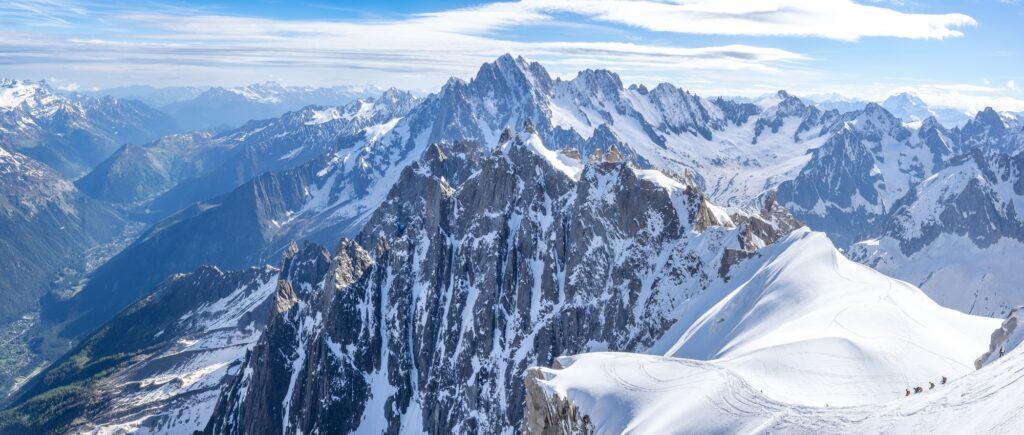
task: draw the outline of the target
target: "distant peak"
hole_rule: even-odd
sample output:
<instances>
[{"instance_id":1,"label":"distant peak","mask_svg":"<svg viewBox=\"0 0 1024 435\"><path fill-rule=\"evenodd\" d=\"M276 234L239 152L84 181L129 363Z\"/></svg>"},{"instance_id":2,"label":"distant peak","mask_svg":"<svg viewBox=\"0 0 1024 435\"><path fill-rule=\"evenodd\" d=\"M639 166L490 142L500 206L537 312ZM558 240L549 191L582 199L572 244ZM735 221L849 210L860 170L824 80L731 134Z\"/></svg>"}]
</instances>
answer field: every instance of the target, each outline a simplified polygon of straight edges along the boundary
<instances>
[{"instance_id":1,"label":"distant peak","mask_svg":"<svg viewBox=\"0 0 1024 435\"><path fill-rule=\"evenodd\" d=\"M864 111L867 113L875 113L888 112L879 104L874 102L870 102L865 105Z\"/></svg>"},{"instance_id":2,"label":"distant peak","mask_svg":"<svg viewBox=\"0 0 1024 435\"><path fill-rule=\"evenodd\" d=\"M785 100L793 97L791 94L784 90L778 90L776 94L778 98Z\"/></svg>"},{"instance_id":3,"label":"distant peak","mask_svg":"<svg viewBox=\"0 0 1024 435\"><path fill-rule=\"evenodd\" d=\"M47 88L49 87L46 81L42 80L37 81L16 79L12 78L2 78L0 81L0 88L30 87Z\"/></svg>"},{"instance_id":4,"label":"distant peak","mask_svg":"<svg viewBox=\"0 0 1024 435\"><path fill-rule=\"evenodd\" d=\"M391 87L383 91L381 95L381 99L390 100L397 100L411 98L412 94L410 92L396 88L397 87Z\"/></svg>"},{"instance_id":5,"label":"distant peak","mask_svg":"<svg viewBox=\"0 0 1024 435\"><path fill-rule=\"evenodd\" d=\"M494 60L493 62L485 63L481 66L481 70L488 66L495 66L502 69L517 69L525 71L529 68L526 61L522 56L516 57L508 53L505 53Z\"/></svg>"},{"instance_id":6,"label":"distant peak","mask_svg":"<svg viewBox=\"0 0 1024 435\"><path fill-rule=\"evenodd\" d=\"M889 96L883 103L883 105L900 104L909 104L917 106L924 106L925 104L916 94L909 92L902 92Z\"/></svg>"},{"instance_id":7,"label":"distant peak","mask_svg":"<svg viewBox=\"0 0 1024 435\"><path fill-rule=\"evenodd\" d=\"M921 131L929 130L937 128L944 128L934 115L932 115L923 120L920 129Z\"/></svg>"},{"instance_id":8,"label":"distant peak","mask_svg":"<svg viewBox=\"0 0 1024 435\"><path fill-rule=\"evenodd\" d=\"M649 92L648 88L645 85L641 84L633 84L631 85L630 85L629 89L635 91L640 94L643 95L647 95Z\"/></svg>"},{"instance_id":9,"label":"distant peak","mask_svg":"<svg viewBox=\"0 0 1024 435\"><path fill-rule=\"evenodd\" d=\"M613 72L605 69L588 69L580 71L575 79L573 79L574 82L588 86L595 86L602 89L613 88L616 90L623 88L622 82L619 76Z\"/></svg>"},{"instance_id":10,"label":"distant peak","mask_svg":"<svg viewBox=\"0 0 1024 435\"><path fill-rule=\"evenodd\" d=\"M478 82L487 82L495 80L511 83L520 83L524 81L534 88L546 89L550 87L552 79L545 69L537 62L527 62L522 56L514 57L510 54L506 53L493 61L482 64L473 81Z\"/></svg>"},{"instance_id":11,"label":"distant peak","mask_svg":"<svg viewBox=\"0 0 1024 435\"><path fill-rule=\"evenodd\" d=\"M447 92L456 89L463 87L467 84L464 80L456 77L450 77L441 89L440 94L443 95Z\"/></svg>"},{"instance_id":12,"label":"distant peak","mask_svg":"<svg viewBox=\"0 0 1024 435\"><path fill-rule=\"evenodd\" d=\"M509 53L506 52L506 53L496 58L495 63L514 63L516 59L516 58Z\"/></svg>"},{"instance_id":13,"label":"distant peak","mask_svg":"<svg viewBox=\"0 0 1024 435\"><path fill-rule=\"evenodd\" d=\"M983 119L1001 119L998 113L991 107L986 107L981 111L977 114L976 118Z\"/></svg>"},{"instance_id":14,"label":"distant peak","mask_svg":"<svg viewBox=\"0 0 1024 435\"><path fill-rule=\"evenodd\" d=\"M996 128L1005 128L1006 124L1002 116L991 107L987 107L975 115L974 122L979 124Z\"/></svg>"}]
</instances>

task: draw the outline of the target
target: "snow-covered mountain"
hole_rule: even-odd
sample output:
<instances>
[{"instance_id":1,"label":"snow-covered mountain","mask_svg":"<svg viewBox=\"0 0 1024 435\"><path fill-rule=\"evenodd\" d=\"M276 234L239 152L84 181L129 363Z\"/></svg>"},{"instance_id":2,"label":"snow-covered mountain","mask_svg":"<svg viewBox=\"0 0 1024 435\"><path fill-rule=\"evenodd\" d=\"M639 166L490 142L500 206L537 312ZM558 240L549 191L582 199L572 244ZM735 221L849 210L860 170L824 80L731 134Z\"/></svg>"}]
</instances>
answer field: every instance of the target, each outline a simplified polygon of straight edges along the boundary
<instances>
[{"instance_id":1,"label":"snow-covered mountain","mask_svg":"<svg viewBox=\"0 0 1024 435\"><path fill-rule=\"evenodd\" d=\"M945 107L933 107L924 102L915 94L907 92L890 95L880 104L895 116L908 123L919 123L931 117L935 118L943 125L950 128L962 125L970 119L969 113L963 110Z\"/></svg>"},{"instance_id":2,"label":"snow-covered mountain","mask_svg":"<svg viewBox=\"0 0 1024 435\"><path fill-rule=\"evenodd\" d=\"M109 97L66 96L56 92L45 83L0 78L0 145L23 154L48 165L67 177L77 177L108 156L122 144L148 142L160 136L177 131L178 127L174 120L163 113L140 102Z\"/></svg>"},{"instance_id":3,"label":"snow-covered mountain","mask_svg":"<svg viewBox=\"0 0 1024 435\"><path fill-rule=\"evenodd\" d=\"M527 429L536 434L542 428L588 426L594 433L618 433L624 431L706 433L712 432L849 431L820 420L819 414L839 414L846 410L877 410L919 399L905 397L906 389L924 385L925 395L942 394L928 389L931 381L940 392L951 387L940 380L945 376L954 386L974 375L974 361L988 346L989 334L999 326L999 320L972 316L939 306L914 286L888 277L843 257L823 234L801 229L776 245L758 251L755 257L737 266L731 282L709 290L680 310L676 323L646 354L598 353L559 358L553 369L532 369L527 381L528 399Z\"/></svg>"},{"instance_id":4,"label":"snow-covered mountain","mask_svg":"<svg viewBox=\"0 0 1024 435\"><path fill-rule=\"evenodd\" d=\"M782 182L778 189L778 199L814 229L825 231L843 247L871 234L879 219L918 182L935 170L934 160L941 160L946 150L930 146L920 135L902 125L898 119L877 104L869 104L864 110L843 114L844 122L837 124L837 131L820 147L811 151L809 161L795 178Z\"/></svg>"},{"instance_id":5,"label":"snow-covered mountain","mask_svg":"<svg viewBox=\"0 0 1024 435\"><path fill-rule=\"evenodd\" d=\"M840 112L849 112L863 109L870 101L849 97L835 93L830 93L826 94L814 94L801 96L811 102L823 110L836 110Z\"/></svg>"},{"instance_id":6,"label":"snow-covered mountain","mask_svg":"<svg viewBox=\"0 0 1024 435\"><path fill-rule=\"evenodd\" d=\"M234 133L249 143L212 174L184 181L155 200L149 208L170 212L198 200L203 201L154 226L150 232L98 270L80 295L82 300L104 300L98 319L106 319L171 273L185 272L207 262L231 269L272 259L294 239L305 238L329 245L335 237L356 235L409 164L418 159L432 142L475 142L479 148L496 143L504 129L531 121L542 140L586 154L616 145L622 154L642 167L656 167L680 180L694 180L725 199L749 204L787 173L795 173L806 160L805 150L822 141L838 113L820 111L781 91L763 106L720 100L708 101L664 83L651 91L639 86L624 88L616 75L607 71L584 70L572 81L552 80L540 65L506 55L482 66L472 82L452 79L438 92L412 107L402 119L368 116L378 127L363 127L352 140L336 140L331 126L348 126L347 117L328 109L312 109L253 124ZM289 170L280 160L323 152L329 152ZM206 200L260 171L282 169L256 178L221 197Z\"/></svg>"},{"instance_id":7,"label":"snow-covered mountain","mask_svg":"<svg viewBox=\"0 0 1024 435\"><path fill-rule=\"evenodd\" d=\"M184 127L189 130L221 129L237 127L249 121L274 118L310 105L327 106L339 106L356 99L377 96L383 91L372 87L347 86L325 87L285 86L275 82L264 82L238 87L214 87L206 89L191 98L170 102L160 108L172 116Z\"/></svg>"},{"instance_id":8,"label":"snow-covered mountain","mask_svg":"<svg viewBox=\"0 0 1024 435\"><path fill-rule=\"evenodd\" d=\"M493 135L510 122L532 118L544 140L578 149L585 154L595 148L617 143L624 154L644 167L655 167L667 172L695 177L712 198L725 205L743 205L794 174L806 161L806 151L820 145L825 139L823 135L839 113L821 111L782 91L760 104L742 103L721 99L707 100L666 83L651 89L638 85L625 88L617 75L605 70L584 70L571 80L551 79L541 65L506 55L483 67L468 88L476 94L493 88L512 90L513 98L499 98L504 92L483 100L473 111L475 117L487 119L484 130ZM509 107L517 100L526 103Z\"/></svg>"},{"instance_id":9,"label":"snow-covered mountain","mask_svg":"<svg viewBox=\"0 0 1024 435\"><path fill-rule=\"evenodd\" d=\"M139 357L109 370L42 384L19 398L20 413L72 382L84 381L107 397L131 397L143 404L121 414L88 398L70 420L29 421L29 428L145 427L186 432L335 432L362 428L441 432L515 430L523 416L523 371L532 364L549 365L559 355L611 350L697 358L750 378L766 367L795 367L792 377L749 381L783 409L809 409L820 402L871 407L892 383L936 371L958 376L979 357L995 324L939 308L917 289L846 261L821 234L802 232L788 242L759 251L799 226L784 206L862 261L918 285L941 304L960 308L967 284L985 289L974 313L997 315L1015 299L1014 251L998 248L1018 236L1020 120L986 110L960 127L946 129L933 117L907 124L876 103L843 113L822 110L782 91L751 102L703 98L668 84L626 87L613 72L587 69L570 80L552 79L541 65L506 55L483 65L472 80L453 79L423 100L395 91L342 106L311 106L225 132L172 136L142 147L125 147L78 183L91 194L167 217L94 272L74 296L44 307L45 343L56 348L120 321L136 307L153 302L149 292L168 276L199 270L187 287L220 286L216 297L254 298L246 313L209 314L245 329L230 350L209 357L203 339L215 331L181 326L182 336L153 334L153 353L126 342L110 348ZM262 285L240 286L220 272L291 258L298 238L336 247L327 270L299 278L258 266ZM813 385L839 376L790 361L785 348L839 370L870 371L876 378L819 391ZM1003 260L987 268L996 278L965 273L969 258ZM163 355L194 352L198 362L158 368ZM954 235L979 249L943 253L943 239ZM917 339L928 355L902 360L896 352ZM205 300L175 308L179 320L200 312ZM300 256L321 262L323 248L308 246ZM925 269L966 281L912 276ZM961 338L937 343L928 330ZM116 354L97 350L90 358L117 360ZM876 335L903 337L901 347ZM744 310L758 311L760 317L733 315ZM191 384L204 386L193 402Z\"/></svg>"},{"instance_id":10,"label":"snow-covered mountain","mask_svg":"<svg viewBox=\"0 0 1024 435\"><path fill-rule=\"evenodd\" d=\"M356 239L339 243L328 268L312 267L318 273L288 274L290 257L303 264L320 262L322 248L289 249L273 294L246 290L268 302L242 304L243 308L273 304L266 330L242 361L248 337L230 351L243 366L229 369L204 350L186 363L151 372L163 351L182 356L213 332L186 328L187 336L156 334L166 324L157 322L138 333L160 343L152 357L119 346L111 349L135 362L89 380L103 394L146 399L129 413L90 406L86 419L72 406L71 417L31 422L29 429L67 424L144 425L178 433L204 427L198 416L213 406L209 395L192 393L222 382L232 382L217 406L211 430L280 430L282 425L320 432L368 427L480 430L515 429L522 414L522 369L562 354L594 348L629 349L646 346L667 327L672 310L723 276L746 255L793 227L785 212L769 202L763 214L732 216L708 202L695 186L683 184L655 171L639 169L621 160L616 151L585 163L577 153L548 150L530 126L516 134L504 134L501 146L486 155L477 143L435 143L403 173ZM136 306L175 302L179 308L166 318L185 323L205 306L160 290ZM35 387L18 401L14 414L64 385L63 381ZM128 323L138 307L124 312L113 321ZM201 279L190 286L219 285L217 279ZM116 327L101 327L100 337L118 343L108 332ZM214 292L222 301L234 283ZM220 274L205 268L193 276ZM243 326L259 313L241 316ZM102 362L106 351L89 353ZM249 416L262 405L269 411ZM191 281L177 276L170 283ZM311 399L324 406L305 406Z\"/></svg>"},{"instance_id":11,"label":"snow-covered mountain","mask_svg":"<svg viewBox=\"0 0 1024 435\"><path fill-rule=\"evenodd\" d=\"M918 184L905 198L901 199L886 218L881 236L853 245L850 256L883 272L917 284L934 299L946 306L967 312L1002 316L1024 299L1020 283L1024 275L1018 264L1020 258L1024 258L1024 219L1017 210L1024 210L1024 152L1012 156L989 149L975 148L971 152L956 157L943 168Z\"/></svg>"},{"instance_id":12,"label":"snow-covered mountain","mask_svg":"<svg viewBox=\"0 0 1024 435\"><path fill-rule=\"evenodd\" d=\"M96 197L123 204L135 204L147 213L162 217L177 211L195 202L209 199L230 191L261 173L292 168L334 149L349 147L374 140L389 129L418 103L418 99L407 92L389 89L377 97L357 99L343 106L308 106L272 119L249 122L238 128L214 135L206 132L170 136L140 147L131 146L120 150L98 166L78 183L81 188Z\"/></svg>"},{"instance_id":13,"label":"snow-covered mountain","mask_svg":"<svg viewBox=\"0 0 1024 435\"><path fill-rule=\"evenodd\" d=\"M811 227L826 232L842 247L851 247L850 256L895 277L915 283L941 304L968 312L1000 316L1019 302L1020 294L1015 283L1022 278L1012 259L1020 255L1022 219L1018 215L1021 194L1019 161L1024 145L1024 129L1014 120L987 108L961 127L946 129L932 116L915 128L904 125L880 106L871 105L864 111L845 115L856 115L821 147L812 151L811 159L795 179L781 183L777 198Z\"/></svg>"}]
</instances>

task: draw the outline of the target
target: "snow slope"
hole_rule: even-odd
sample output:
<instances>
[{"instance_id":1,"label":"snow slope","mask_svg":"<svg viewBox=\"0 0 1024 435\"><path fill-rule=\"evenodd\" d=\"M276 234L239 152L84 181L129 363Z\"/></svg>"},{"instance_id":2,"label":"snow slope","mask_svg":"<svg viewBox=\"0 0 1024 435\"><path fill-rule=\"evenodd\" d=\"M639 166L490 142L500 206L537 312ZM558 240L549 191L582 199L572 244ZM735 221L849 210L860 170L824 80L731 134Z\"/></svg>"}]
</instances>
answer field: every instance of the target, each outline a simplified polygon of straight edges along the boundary
<instances>
[{"instance_id":1,"label":"snow slope","mask_svg":"<svg viewBox=\"0 0 1024 435\"><path fill-rule=\"evenodd\" d=\"M978 247L969 237L955 234L940 234L933 242L920 251L907 255L902 252L898 240L888 236L864 241L854 245L850 253L881 272L906 279L921 287L931 298L945 306L965 312L986 315L1005 315L1011 307L1024 301L1024 289L1021 285L1024 273L1020 266L1020 259L1024 252L1024 243L1010 238L1003 238L984 248Z\"/></svg>"},{"instance_id":2,"label":"snow slope","mask_svg":"<svg viewBox=\"0 0 1024 435\"><path fill-rule=\"evenodd\" d=\"M906 434L937 433L973 433L1004 434L1019 433L1024 417L1019 410L1024 393L1024 349L1018 348L985 367L918 395L891 399L883 403L850 407L793 405L769 399L741 377L715 363L649 355L612 353L594 353L566 359L567 368L548 372L555 377L550 381L543 381L545 387L569 398L592 421L597 433L879 433Z\"/></svg>"},{"instance_id":3,"label":"snow slope","mask_svg":"<svg viewBox=\"0 0 1024 435\"><path fill-rule=\"evenodd\" d=\"M600 353L560 358L561 369L541 369L544 380L539 381L546 391L568 399L591 417L598 431L610 433L633 429L652 432L760 431L780 415L803 409L878 405L903 398L905 389L945 377L956 380L974 370L974 360L986 350L991 332L999 326L999 320L967 315L939 306L912 285L888 277L843 257L823 234L800 229L778 244L762 249L758 257L740 264L731 281L685 305L678 322L649 352L654 355Z\"/></svg>"}]
</instances>

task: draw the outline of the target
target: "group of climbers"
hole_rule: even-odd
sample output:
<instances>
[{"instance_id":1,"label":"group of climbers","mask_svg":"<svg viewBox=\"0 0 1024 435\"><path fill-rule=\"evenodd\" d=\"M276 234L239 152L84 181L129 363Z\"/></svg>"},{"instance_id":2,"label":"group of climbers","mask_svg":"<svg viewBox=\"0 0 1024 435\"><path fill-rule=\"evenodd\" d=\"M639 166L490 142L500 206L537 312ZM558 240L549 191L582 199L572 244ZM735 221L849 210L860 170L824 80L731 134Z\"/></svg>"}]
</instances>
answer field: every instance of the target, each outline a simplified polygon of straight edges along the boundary
<instances>
[{"instance_id":1,"label":"group of climbers","mask_svg":"<svg viewBox=\"0 0 1024 435\"><path fill-rule=\"evenodd\" d=\"M923 393L924 389L920 386L918 386L913 388L913 394ZM946 376L941 376L941 385L945 385L948 380ZM929 390L934 389L935 387L935 383L930 381L929 382ZM905 393L905 397L910 396L912 391L912 390L908 388Z\"/></svg>"}]
</instances>

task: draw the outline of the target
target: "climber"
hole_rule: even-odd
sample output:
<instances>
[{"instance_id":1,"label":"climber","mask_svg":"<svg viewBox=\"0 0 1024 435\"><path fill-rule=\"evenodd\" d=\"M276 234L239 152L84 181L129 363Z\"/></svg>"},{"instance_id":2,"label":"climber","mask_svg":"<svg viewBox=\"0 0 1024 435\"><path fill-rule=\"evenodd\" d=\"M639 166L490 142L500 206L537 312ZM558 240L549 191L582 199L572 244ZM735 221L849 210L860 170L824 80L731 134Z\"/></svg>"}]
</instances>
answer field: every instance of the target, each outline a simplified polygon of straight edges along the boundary
<instances>
[{"instance_id":1,"label":"climber","mask_svg":"<svg viewBox=\"0 0 1024 435\"><path fill-rule=\"evenodd\" d=\"M933 382L929 381L929 385L930 385L929 389L934 389L935 385Z\"/></svg>"},{"instance_id":2,"label":"climber","mask_svg":"<svg viewBox=\"0 0 1024 435\"><path fill-rule=\"evenodd\" d=\"M908 397L911 393L910 389L908 389L910 388L906 389L905 397Z\"/></svg>"},{"instance_id":3,"label":"climber","mask_svg":"<svg viewBox=\"0 0 1024 435\"><path fill-rule=\"evenodd\" d=\"M945 385L947 382L947 378L946 376L942 376L941 383L943 385Z\"/></svg>"},{"instance_id":4,"label":"climber","mask_svg":"<svg viewBox=\"0 0 1024 435\"><path fill-rule=\"evenodd\" d=\"M923 388L919 386L914 388L914 392L915 394L924 392L923 391Z\"/></svg>"}]
</instances>

